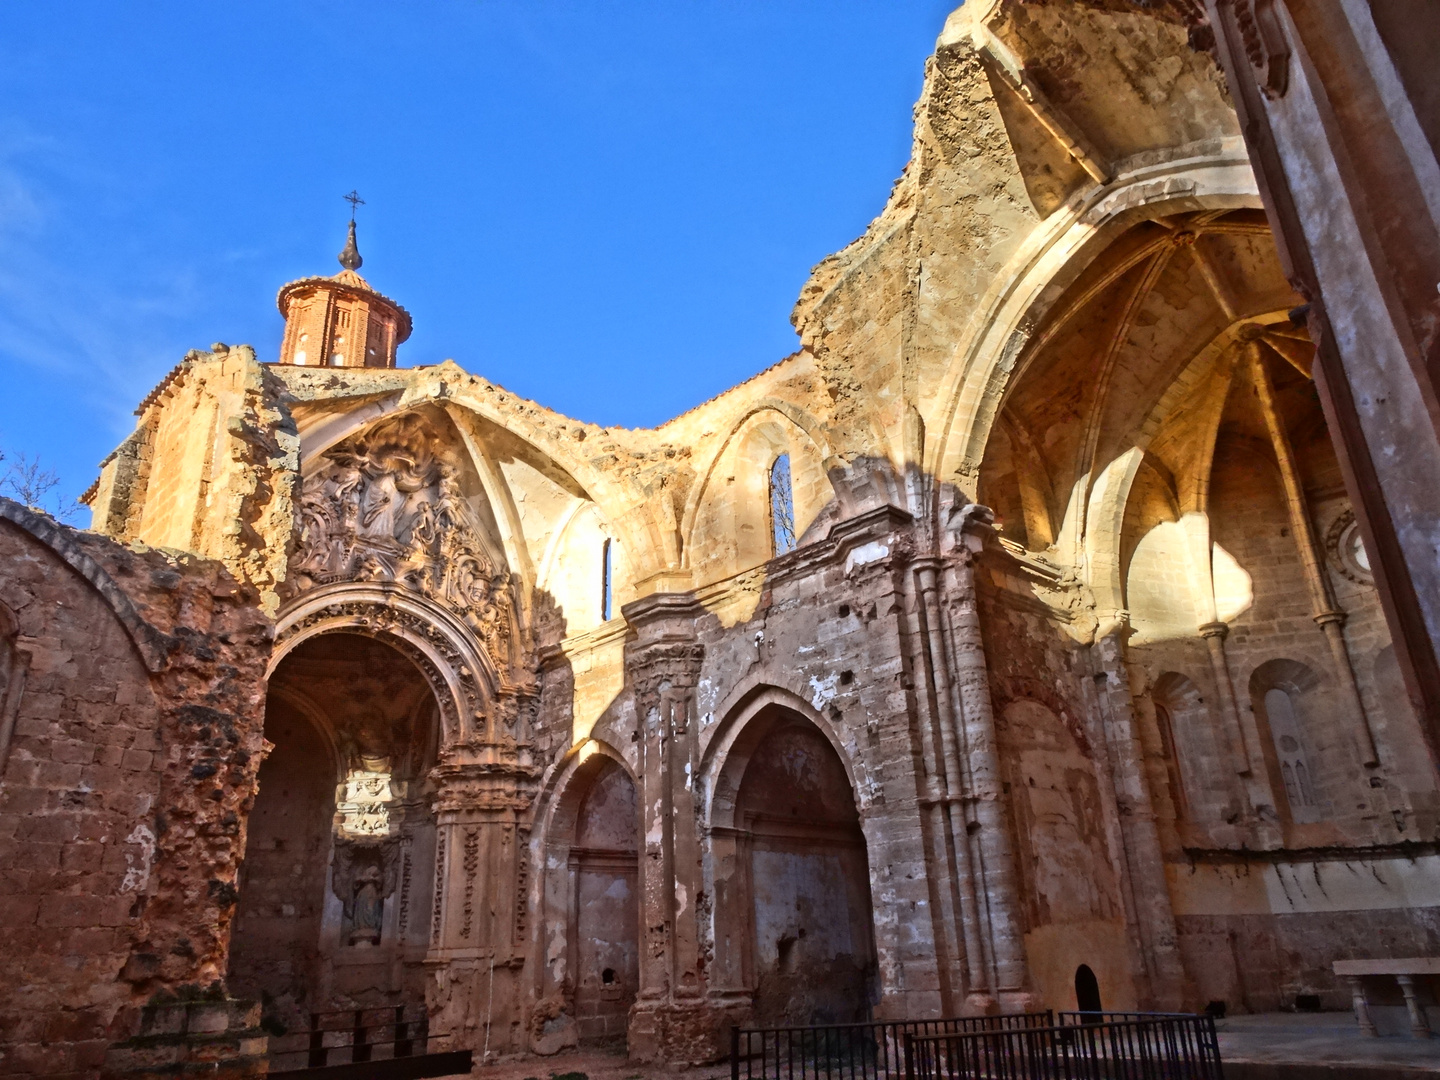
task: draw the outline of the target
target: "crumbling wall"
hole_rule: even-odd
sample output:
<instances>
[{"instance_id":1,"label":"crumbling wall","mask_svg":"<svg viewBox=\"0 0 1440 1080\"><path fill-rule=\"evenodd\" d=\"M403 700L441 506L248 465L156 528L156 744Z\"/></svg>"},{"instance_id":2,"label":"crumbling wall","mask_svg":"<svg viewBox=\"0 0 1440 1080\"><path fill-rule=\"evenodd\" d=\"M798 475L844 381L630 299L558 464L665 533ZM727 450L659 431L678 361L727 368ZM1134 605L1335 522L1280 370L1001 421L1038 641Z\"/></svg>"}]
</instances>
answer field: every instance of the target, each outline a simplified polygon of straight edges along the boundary
<instances>
[{"instance_id":1,"label":"crumbling wall","mask_svg":"<svg viewBox=\"0 0 1440 1080\"><path fill-rule=\"evenodd\" d=\"M261 753L261 705L271 629L252 591L237 584L220 564L173 552L128 547L68 528L0 499L0 601L14 617L14 649L24 669L11 675L5 694L14 722L7 760L0 760L0 985L0 1071L8 1075L99 1075L108 1047L138 1031L141 1006L156 999L208 991L223 979L236 880Z\"/></svg>"},{"instance_id":2,"label":"crumbling wall","mask_svg":"<svg viewBox=\"0 0 1440 1080\"><path fill-rule=\"evenodd\" d=\"M274 614L297 527L295 501L299 472L299 438L283 398L283 386L247 346L232 347L216 343L210 352L191 351L139 405L137 431L103 463L101 476L84 497L93 509L95 529L119 540L190 550L222 561L234 576L258 589L264 609Z\"/></svg>"}]
</instances>

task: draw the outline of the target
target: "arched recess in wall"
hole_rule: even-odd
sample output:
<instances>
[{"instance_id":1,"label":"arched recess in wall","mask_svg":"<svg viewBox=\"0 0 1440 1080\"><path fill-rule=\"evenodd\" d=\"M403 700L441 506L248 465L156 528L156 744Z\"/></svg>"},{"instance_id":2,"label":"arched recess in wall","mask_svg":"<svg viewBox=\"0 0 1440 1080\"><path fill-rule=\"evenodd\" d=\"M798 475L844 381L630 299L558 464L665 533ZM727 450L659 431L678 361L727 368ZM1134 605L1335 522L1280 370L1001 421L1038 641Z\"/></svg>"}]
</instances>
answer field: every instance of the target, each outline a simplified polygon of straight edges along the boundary
<instances>
[{"instance_id":1,"label":"arched recess in wall","mask_svg":"<svg viewBox=\"0 0 1440 1080\"><path fill-rule=\"evenodd\" d=\"M274 746L260 768L257 800L250 819L231 946L230 984L240 993L264 1000L271 1019L295 1031L307 1028L310 1011L373 1007L423 1000L427 975L422 964L429 938L435 852L432 771L440 745L440 707L428 678L399 650L374 637L329 631L288 649L269 676L264 736Z\"/></svg>"},{"instance_id":2,"label":"arched recess in wall","mask_svg":"<svg viewBox=\"0 0 1440 1080\"><path fill-rule=\"evenodd\" d=\"M446 362L434 373L472 384L458 387L451 381L437 381L423 388L420 399L398 393L357 403L345 414L301 418L302 472L308 477L327 454L365 429L409 411L420 409L446 414L467 451L498 525L498 539L513 571L531 583L547 541L547 529L537 535L534 521L525 521L524 492L512 490L517 465L549 481L540 485L582 500L609 506L624 503L625 496L613 479L591 465L583 453L574 452L593 430L557 415L530 423L528 413L536 407L526 401L520 417L510 411L511 396L470 376L457 367L445 373ZM628 550L654 560L659 553L646 529L632 529L625 520L610 523ZM521 599L528 606L528 594Z\"/></svg>"},{"instance_id":3,"label":"arched recess in wall","mask_svg":"<svg viewBox=\"0 0 1440 1080\"><path fill-rule=\"evenodd\" d=\"M555 1015L535 1033L535 1048L547 1053L573 1043L612 1043L623 1040L639 986L639 815L636 784L622 757L607 745L591 739L575 749L554 783L548 807L542 808L543 834L539 841L543 879L541 883L541 997L554 1004Z\"/></svg>"},{"instance_id":4,"label":"arched recess in wall","mask_svg":"<svg viewBox=\"0 0 1440 1080\"><path fill-rule=\"evenodd\" d=\"M407 657L428 681L439 705L441 738L444 744L488 734L492 723L510 722L510 718L499 716L494 701L507 688L504 674L468 625L453 612L413 592L388 583L341 582L315 589L283 607L276 619L275 643L267 674L272 676L288 653L313 637L329 633L348 633L376 637Z\"/></svg>"},{"instance_id":5,"label":"arched recess in wall","mask_svg":"<svg viewBox=\"0 0 1440 1080\"><path fill-rule=\"evenodd\" d=\"M716 734L721 746L711 759L717 767L710 782L711 852L715 873L715 957L712 976L720 987L752 993L757 1024L843 1023L868 1019L878 989L867 851L849 771L828 732L779 693L761 692Z\"/></svg>"},{"instance_id":6,"label":"arched recess in wall","mask_svg":"<svg viewBox=\"0 0 1440 1080\"><path fill-rule=\"evenodd\" d=\"M1331 816L1336 762L1333 750L1328 755L1316 735L1322 735L1325 715L1336 707L1335 695L1328 693L1314 670L1300 661L1277 657L1258 666L1249 677L1249 695L1262 737L1262 750L1276 793L1283 796L1289 820L1297 825L1314 824Z\"/></svg>"},{"instance_id":7,"label":"arched recess in wall","mask_svg":"<svg viewBox=\"0 0 1440 1080\"><path fill-rule=\"evenodd\" d=\"M697 581L711 581L763 564L773 556L769 487L772 466L781 455L789 455L795 534L802 541L834 494L824 470L825 451L812 433L819 431L813 420L792 406L762 405L739 421L714 458L687 511L683 527L685 564L695 570Z\"/></svg>"}]
</instances>

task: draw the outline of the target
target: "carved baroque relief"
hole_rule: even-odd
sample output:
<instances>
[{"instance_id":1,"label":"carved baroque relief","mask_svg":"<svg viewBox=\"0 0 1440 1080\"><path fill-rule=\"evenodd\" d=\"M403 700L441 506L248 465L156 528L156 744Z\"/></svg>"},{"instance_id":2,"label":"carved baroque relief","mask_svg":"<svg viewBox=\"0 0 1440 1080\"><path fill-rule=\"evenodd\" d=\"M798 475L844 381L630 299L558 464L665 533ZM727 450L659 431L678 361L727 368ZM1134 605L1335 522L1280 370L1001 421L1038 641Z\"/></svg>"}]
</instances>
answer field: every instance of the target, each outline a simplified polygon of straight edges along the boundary
<instances>
[{"instance_id":1,"label":"carved baroque relief","mask_svg":"<svg viewBox=\"0 0 1440 1080\"><path fill-rule=\"evenodd\" d=\"M461 489L459 465L447 458L445 445L424 416L412 413L379 425L327 451L323 465L302 482L302 538L291 564L291 580L296 593L341 581L395 582L444 606L461 617L488 651L498 671L507 672L514 665L517 634L515 584L503 560L487 543L473 507Z\"/></svg>"}]
</instances>

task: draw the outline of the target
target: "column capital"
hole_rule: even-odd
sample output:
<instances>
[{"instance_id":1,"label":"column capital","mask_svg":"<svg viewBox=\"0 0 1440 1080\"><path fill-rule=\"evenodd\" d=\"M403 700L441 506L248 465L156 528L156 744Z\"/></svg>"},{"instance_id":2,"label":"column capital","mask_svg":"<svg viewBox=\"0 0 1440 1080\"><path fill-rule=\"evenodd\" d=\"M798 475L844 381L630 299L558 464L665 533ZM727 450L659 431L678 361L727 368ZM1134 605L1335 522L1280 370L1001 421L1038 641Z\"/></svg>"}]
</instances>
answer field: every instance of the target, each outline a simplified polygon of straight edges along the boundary
<instances>
[{"instance_id":1,"label":"column capital","mask_svg":"<svg viewBox=\"0 0 1440 1080\"><path fill-rule=\"evenodd\" d=\"M1215 621L1202 624L1197 628L1201 638L1218 638L1222 640L1227 639L1230 629L1229 624L1223 621Z\"/></svg>"},{"instance_id":2,"label":"column capital","mask_svg":"<svg viewBox=\"0 0 1440 1080\"><path fill-rule=\"evenodd\" d=\"M432 806L437 815L473 810L522 812L528 808L533 798L535 785L541 771L538 766L521 766L506 762L445 760L431 770L430 777L437 787Z\"/></svg>"}]
</instances>

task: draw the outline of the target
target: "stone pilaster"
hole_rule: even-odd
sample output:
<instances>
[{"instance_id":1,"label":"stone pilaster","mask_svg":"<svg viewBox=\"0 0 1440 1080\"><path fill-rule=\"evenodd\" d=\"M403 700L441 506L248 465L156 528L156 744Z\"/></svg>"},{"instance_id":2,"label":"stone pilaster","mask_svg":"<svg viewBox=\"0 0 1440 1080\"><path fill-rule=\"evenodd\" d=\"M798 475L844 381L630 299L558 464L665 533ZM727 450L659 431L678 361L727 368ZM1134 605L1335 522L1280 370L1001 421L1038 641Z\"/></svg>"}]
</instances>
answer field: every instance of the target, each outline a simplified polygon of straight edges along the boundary
<instances>
[{"instance_id":1,"label":"stone pilaster","mask_svg":"<svg viewBox=\"0 0 1440 1080\"><path fill-rule=\"evenodd\" d=\"M953 523L945 542L945 639L959 706L959 746L964 766L964 795L974 885L990 968L990 992L1001 1011L1025 1010L1040 1004L1031 989L1024 941L1025 925L1019 891L1019 875L1012 843L1012 817L1001 775L989 672L982 638L973 563L983 541L982 532L990 511L978 506L964 508Z\"/></svg>"},{"instance_id":2,"label":"stone pilaster","mask_svg":"<svg viewBox=\"0 0 1440 1080\"><path fill-rule=\"evenodd\" d=\"M435 888L426 963L436 975L428 990L431 1031L455 1049L472 1048L477 1058L525 1049L512 1033L519 1032L522 970L529 936L527 926L528 809L533 799L538 769L515 762L513 748L480 745L449 748L431 775L437 789L434 806L436 818Z\"/></svg>"},{"instance_id":3,"label":"stone pilaster","mask_svg":"<svg viewBox=\"0 0 1440 1080\"><path fill-rule=\"evenodd\" d=\"M704 611L690 594L660 593L625 606L622 613L636 634L626 653L627 679L635 699L640 747L638 771L643 853L640 863L640 987L629 1025L629 1047L632 1058L680 1063L712 1061L724 1052L726 1009L707 1000L707 981L701 955L701 909L707 909L694 785L699 760L695 691L705 650L696 638L696 622Z\"/></svg>"},{"instance_id":4,"label":"stone pilaster","mask_svg":"<svg viewBox=\"0 0 1440 1080\"><path fill-rule=\"evenodd\" d=\"M1116 626L1092 645L1098 670L1096 684L1106 749L1105 759L1113 792L1123 853L1127 913L1138 938L1138 970L1143 973L1142 1005L1164 1011L1177 1011L1186 1005L1187 988L1154 808L1147 777L1127 659L1128 614L1123 613Z\"/></svg>"}]
</instances>

